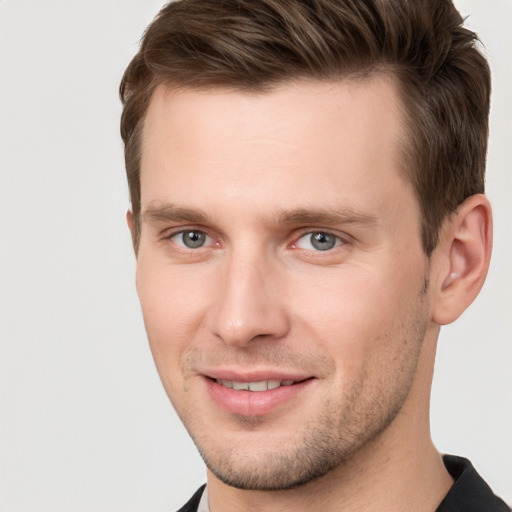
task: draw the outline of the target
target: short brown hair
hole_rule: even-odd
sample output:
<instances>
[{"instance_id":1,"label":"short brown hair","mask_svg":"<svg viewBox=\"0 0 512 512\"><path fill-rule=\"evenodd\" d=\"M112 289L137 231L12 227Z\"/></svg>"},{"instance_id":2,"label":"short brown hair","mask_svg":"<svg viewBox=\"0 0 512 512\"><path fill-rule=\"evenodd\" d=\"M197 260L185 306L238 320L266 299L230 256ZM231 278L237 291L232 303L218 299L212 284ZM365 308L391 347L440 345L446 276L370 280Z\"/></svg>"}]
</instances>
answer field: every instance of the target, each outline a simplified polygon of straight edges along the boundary
<instances>
[{"instance_id":1,"label":"short brown hair","mask_svg":"<svg viewBox=\"0 0 512 512\"><path fill-rule=\"evenodd\" d=\"M416 191L422 214L422 243L427 256L436 248L440 228L444 218L469 196L484 191L490 93L490 74L488 64L477 48L477 35L462 26L464 21L450 0L177 0L166 5L144 33L140 49L126 69L120 87L120 94L124 107L121 122L121 133L125 146L125 161L135 225L134 246L138 248L140 207L140 159L142 127L152 94L157 85L202 89L224 87L245 91L264 92L283 82L304 78L335 80L361 73L391 72L397 79L406 115L409 143L404 154L404 164Z\"/></svg>"}]
</instances>

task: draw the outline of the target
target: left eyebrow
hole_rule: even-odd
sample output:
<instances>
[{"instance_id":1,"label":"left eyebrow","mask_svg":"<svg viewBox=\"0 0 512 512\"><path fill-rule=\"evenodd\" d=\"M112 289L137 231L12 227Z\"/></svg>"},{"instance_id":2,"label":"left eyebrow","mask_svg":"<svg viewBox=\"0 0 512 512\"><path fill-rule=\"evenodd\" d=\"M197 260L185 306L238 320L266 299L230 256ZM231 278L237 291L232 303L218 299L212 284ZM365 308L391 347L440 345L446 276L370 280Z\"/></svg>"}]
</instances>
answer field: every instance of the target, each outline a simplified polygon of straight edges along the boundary
<instances>
[{"instance_id":1,"label":"left eyebrow","mask_svg":"<svg viewBox=\"0 0 512 512\"><path fill-rule=\"evenodd\" d=\"M281 210L277 216L279 223L295 225L296 224L334 225L341 224L361 224L368 225L377 224L378 220L375 216L360 212L351 208L344 208L336 210L310 210L306 209L286 210Z\"/></svg>"}]
</instances>

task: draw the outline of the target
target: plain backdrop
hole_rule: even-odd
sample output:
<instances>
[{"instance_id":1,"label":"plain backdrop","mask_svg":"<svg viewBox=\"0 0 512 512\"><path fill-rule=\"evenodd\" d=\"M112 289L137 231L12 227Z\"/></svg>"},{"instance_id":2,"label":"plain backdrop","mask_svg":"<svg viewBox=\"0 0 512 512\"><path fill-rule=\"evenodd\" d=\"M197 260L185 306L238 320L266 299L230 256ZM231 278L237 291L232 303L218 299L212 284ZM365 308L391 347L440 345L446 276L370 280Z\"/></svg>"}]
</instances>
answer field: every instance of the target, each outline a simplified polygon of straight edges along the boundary
<instances>
[{"instance_id":1,"label":"plain backdrop","mask_svg":"<svg viewBox=\"0 0 512 512\"><path fill-rule=\"evenodd\" d=\"M163 3L155 0L0 0L0 218L1 394L0 511L5 512L112 512L171 511L180 507L205 479L204 466L163 392L150 356L134 287L134 259L124 216L129 205L118 126L121 109L116 90L123 70L135 52L143 30ZM442 330L432 400L432 432L440 451L468 456L497 493L512 503L512 229L511 136L512 100L512 2L508 0L461 0L456 2L470 27L480 32L495 75L488 168L488 192L495 209L495 245L492 266L482 295L457 323Z\"/></svg>"}]
</instances>

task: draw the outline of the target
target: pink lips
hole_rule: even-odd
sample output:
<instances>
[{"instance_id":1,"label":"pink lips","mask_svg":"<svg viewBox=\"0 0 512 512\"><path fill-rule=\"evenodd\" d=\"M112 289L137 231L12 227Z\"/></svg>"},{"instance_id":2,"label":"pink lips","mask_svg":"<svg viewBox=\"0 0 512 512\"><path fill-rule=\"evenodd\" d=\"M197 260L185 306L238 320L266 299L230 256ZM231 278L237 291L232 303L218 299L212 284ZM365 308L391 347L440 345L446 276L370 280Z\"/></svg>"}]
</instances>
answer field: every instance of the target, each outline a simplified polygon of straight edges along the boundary
<instances>
[{"instance_id":1,"label":"pink lips","mask_svg":"<svg viewBox=\"0 0 512 512\"><path fill-rule=\"evenodd\" d=\"M232 379L227 379L224 373L222 377L212 378L205 377L205 381L207 389L212 399L225 411L234 414L246 416L262 416L292 401L312 383L313 379L305 377L291 378L287 377L273 378L258 376L251 377L249 382L272 381L277 381L286 382L287 385L282 385L273 389L269 389L262 391L239 390L227 387L216 380L232 380L238 382L248 382L248 377L242 378L229 375ZM294 382L290 386L289 382Z\"/></svg>"}]
</instances>

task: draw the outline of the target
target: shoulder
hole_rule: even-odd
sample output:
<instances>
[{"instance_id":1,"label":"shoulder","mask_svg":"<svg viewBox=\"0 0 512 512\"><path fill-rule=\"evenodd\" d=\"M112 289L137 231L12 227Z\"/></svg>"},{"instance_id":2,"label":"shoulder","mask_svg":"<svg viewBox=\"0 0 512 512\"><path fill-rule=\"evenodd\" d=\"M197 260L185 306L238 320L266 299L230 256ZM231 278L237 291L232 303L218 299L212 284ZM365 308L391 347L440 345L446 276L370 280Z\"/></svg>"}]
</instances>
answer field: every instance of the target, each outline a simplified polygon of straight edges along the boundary
<instances>
[{"instance_id":1,"label":"shoulder","mask_svg":"<svg viewBox=\"0 0 512 512\"><path fill-rule=\"evenodd\" d=\"M443 459L446 468L454 480L454 484L436 511L437 512L510 512L511 510L500 498L495 495L487 484L477 472L469 460L459 457L444 454Z\"/></svg>"}]
</instances>

